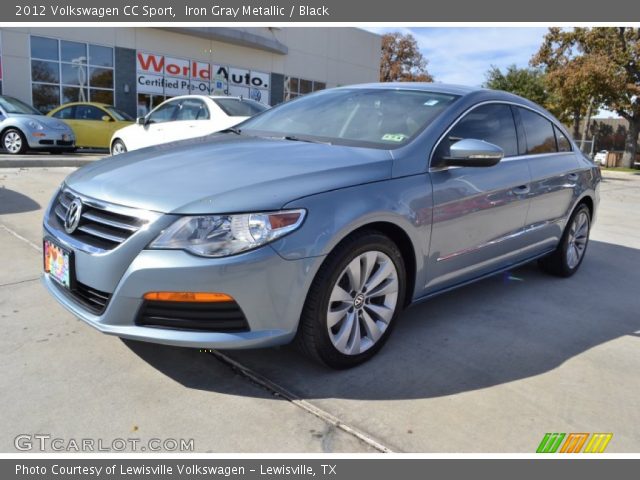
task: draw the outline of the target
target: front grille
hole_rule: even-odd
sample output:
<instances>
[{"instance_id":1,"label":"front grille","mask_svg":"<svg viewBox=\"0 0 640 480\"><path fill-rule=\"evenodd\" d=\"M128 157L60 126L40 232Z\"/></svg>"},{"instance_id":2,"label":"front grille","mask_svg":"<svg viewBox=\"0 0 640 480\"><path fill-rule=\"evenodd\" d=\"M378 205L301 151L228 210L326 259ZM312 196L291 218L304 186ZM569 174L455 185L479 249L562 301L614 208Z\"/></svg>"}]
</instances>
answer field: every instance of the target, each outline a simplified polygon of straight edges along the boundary
<instances>
[{"instance_id":1,"label":"front grille","mask_svg":"<svg viewBox=\"0 0 640 480\"><path fill-rule=\"evenodd\" d=\"M61 140L57 140L56 143L56 145L61 146L69 146L73 145L73 141Z\"/></svg>"},{"instance_id":2,"label":"front grille","mask_svg":"<svg viewBox=\"0 0 640 480\"><path fill-rule=\"evenodd\" d=\"M73 289L71 290L65 288L54 282L53 282L60 291L69 296L74 300L92 313L98 315L102 314L106 308L110 298L110 294L90 287L82 283L76 281Z\"/></svg>"},{"instance_id":3,"label":"front grille","mask_svg":"<svg viewBox=\"0 0 640 480\"><path fill-rule=\"evenodd\" d=\"M54 143L54 141L53 140L49 140L45 139L46 140L41 140L40 139L39 144L44 145L53 145Z\"/></svg>"},{"instance_id":4,"label":"front grille","mask_svg":"<svg viewBox=\"0 0 640 480\"><path fill-rule=\"evenodd\" d=\"M249 331L249 327L245 317L239 306L236 302L216 302L206 303L184 302L167 302L145 301L140 309L135 324L142 326L197 331L220 332L236 332Z\"/></svg>"},{"instance_id":5,"label":"front grille","mask_svg":"<svg viewBox=\"0 0 640 480\"><path fill-rule=\"evenodd\" d=\"M70 235L84 243L103 250L111 250L121 244L142 227L147 222L139 218L109 211L106 207L100 207L91 203L83 203L81 219L76 230ZM70 192L62 191L58 196L53 209L62 229L69 206L75 197Z\"/></svg>"}]
</instances>

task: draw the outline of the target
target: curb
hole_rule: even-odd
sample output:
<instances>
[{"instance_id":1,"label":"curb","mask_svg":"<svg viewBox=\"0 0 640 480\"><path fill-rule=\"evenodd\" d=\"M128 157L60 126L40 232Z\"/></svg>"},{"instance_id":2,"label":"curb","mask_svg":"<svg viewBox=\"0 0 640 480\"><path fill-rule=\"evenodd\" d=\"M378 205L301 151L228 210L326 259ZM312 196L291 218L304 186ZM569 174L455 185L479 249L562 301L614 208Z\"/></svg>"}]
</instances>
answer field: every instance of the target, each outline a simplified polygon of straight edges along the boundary
<instances>
[{"instance_id":1,"label":"curb","mask_svg":"<svg viewBox=\"0 0 640 480\"><path fill-rule=\"evenodd\" d=\"M95 159L37 159L33 160L7 159L2 159L0 162L0 168L30 168L53 167L51 168L60 167L80 167L96 161Z\"/></svg>"}]
</instances>

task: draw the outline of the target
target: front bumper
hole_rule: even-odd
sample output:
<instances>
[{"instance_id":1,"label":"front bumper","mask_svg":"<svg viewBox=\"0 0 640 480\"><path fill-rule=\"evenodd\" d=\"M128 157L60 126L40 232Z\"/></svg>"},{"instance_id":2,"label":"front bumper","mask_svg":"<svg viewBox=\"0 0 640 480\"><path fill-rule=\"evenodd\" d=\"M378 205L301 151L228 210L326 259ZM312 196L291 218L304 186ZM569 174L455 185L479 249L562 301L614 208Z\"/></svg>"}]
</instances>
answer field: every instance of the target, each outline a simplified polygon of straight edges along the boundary
<instances>
[{"instance_id":1,"label":"front bumper","mask_svg":"<svg viewBox=\"0 0 640 480\"><path fill-rule=\"evenodd\" d=\"M202 348L230 348L234 349L273 346L290 342L294 337L310 281L322 261L320 257L297 260L284 260L271 247L267 246L257 250L236 256L219 259L207 259L194 256L182 251L164 250L142 250L128 268L111 297L104 312L99 315L92 314L47 275L43 275L43 283L56 300L76 316L102 332L124 338L178 346ZM180 291L221 292L232 296L240 306L249 325L249 332L216 332L137 326L136 319L143 302L142 297L148 291Z\"/></svg>"},{"instance_id":2,"label":"front bumper","mask_svg":"<svg viewBox=\"0 0 640 480\"><path fill-rule=\"evenodd\" d=\"M59 130L44 129L44 130L25 131L25 136L30 149L40 149L51 150L55 149L70 150L75 148L75 137L72 133Z\"/></svg>"}]
</instances>

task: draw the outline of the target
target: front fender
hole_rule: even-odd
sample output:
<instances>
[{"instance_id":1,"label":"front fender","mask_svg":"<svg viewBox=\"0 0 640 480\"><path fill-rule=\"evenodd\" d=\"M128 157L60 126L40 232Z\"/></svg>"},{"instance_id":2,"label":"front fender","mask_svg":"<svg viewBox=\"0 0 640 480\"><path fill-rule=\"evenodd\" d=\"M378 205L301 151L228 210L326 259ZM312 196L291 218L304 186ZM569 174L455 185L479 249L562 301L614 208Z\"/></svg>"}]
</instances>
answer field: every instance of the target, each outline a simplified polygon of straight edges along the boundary
<instances>
[{"instance_id":1,"label":"front fender","mask_svg":"<svg viewBox=\"0 0 640 480\"><path fill-rule=\"evenodd\" d=\"M288 260L327 255L347 236L360 228L376 223L388 223L403 230L409 238L413 246L417 276L415 285L423 285L424 263L428 255L432 218L432 189L429 173L371 183L332 191L305 197L287 203L283 208L303 208L307 210L307 216L301 228L292 234L274 242L272 246L280 256Z\"/></svg>"}]
</instances>

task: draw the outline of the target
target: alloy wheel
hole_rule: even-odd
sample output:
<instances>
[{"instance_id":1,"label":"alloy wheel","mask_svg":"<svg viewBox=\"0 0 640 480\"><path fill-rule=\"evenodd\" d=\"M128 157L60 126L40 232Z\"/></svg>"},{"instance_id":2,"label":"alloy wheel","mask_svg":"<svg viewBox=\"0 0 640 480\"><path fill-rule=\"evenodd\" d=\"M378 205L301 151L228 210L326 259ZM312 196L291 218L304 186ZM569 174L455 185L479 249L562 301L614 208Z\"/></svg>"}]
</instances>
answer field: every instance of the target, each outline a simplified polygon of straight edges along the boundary
<instances>
[{"instance_id":1,"label":"alloy wheel","mask_svg":"<svg viewBox=\"0 0 640 480\"><path fill-rule=\"evenodd\" d=\"M21 135L14 131L9 131L4 137L4 146L7 151L13 154L20 152L22 148L22 140Z\"/></svg>"},{"instance_id":2,"label":"alloy wheel","mask_svg":"<svg viewBox=\"0 0 640 480\"><path fill-rule=\"evenodd\" d=\"M589 227L589 219L587 214L582 210L574 219L570 228L567 243L566 256L567 266L573 270L580 262L585 252L588 239Z\"/></svg>"},{"instance_id":3,"label":"alloy wheel","mask_svg":"<svg viewBox=\"0 0 640 480\"><path fill-rule=\"evenodd\" d=\"M389 326L397 307L399 283L396 266L389 256L379 251L367 251L353 259L339 276L331 292L327 314L327 327L332 344L341 353L347 355L356 355L366 351L376 344Z\"/></svg>"}]
</instances>

